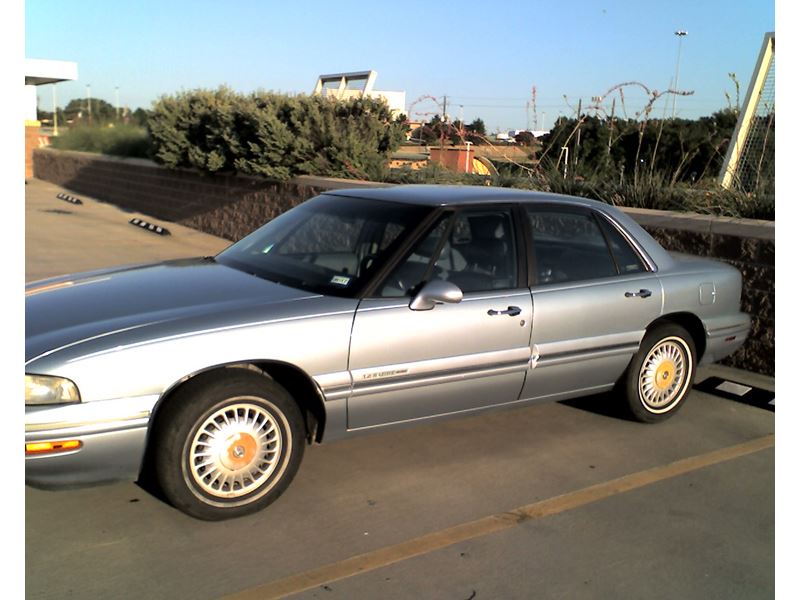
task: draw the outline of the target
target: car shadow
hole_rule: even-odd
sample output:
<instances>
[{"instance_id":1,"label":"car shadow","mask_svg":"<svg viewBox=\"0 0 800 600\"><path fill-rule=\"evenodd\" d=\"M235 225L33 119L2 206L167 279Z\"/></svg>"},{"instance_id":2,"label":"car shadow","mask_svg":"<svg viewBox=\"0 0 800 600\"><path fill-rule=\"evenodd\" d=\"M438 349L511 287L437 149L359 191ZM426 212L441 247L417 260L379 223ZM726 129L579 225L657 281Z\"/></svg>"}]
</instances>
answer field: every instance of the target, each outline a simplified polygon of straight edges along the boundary
<instances>
[{"instance_id":1,"label":"car shadow","mask_svg":"<svg viewBox=\"0 0 800 600\"><path fill-rule=\"evenodd\" d=\"M172 506L165 496L157 479L154 466L154 455L148 445L143 461L139 476L135 483L140 488L148 494L165 504Z\"/></svg>"},{"instance_id":2,"label":"car shadow","mask_svg":"<svg viewBox=\"0 0 800 600\"><path fill-rule=\"evenodd\" d=\"M557 403L567 406L602 416L622 420L629 421L633 420L629 414L625 409L618 394L613 392L604 392L604 393L567 400L561 401Z\"/></svg>"}]
</instances>

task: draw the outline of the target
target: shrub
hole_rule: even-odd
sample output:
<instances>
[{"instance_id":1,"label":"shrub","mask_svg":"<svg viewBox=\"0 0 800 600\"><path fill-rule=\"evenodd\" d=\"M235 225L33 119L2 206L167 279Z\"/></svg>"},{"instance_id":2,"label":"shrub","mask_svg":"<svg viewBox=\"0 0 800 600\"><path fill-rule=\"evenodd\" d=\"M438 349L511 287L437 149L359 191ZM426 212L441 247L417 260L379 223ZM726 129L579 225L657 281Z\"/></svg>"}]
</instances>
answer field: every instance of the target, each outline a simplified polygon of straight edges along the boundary
<instances>
[{"instance_id":1,"label":"shrub","mask_svg":"<svg viewBox=\"0 0 800 600\"><path fill-rule=\"evenodd\" d=\"M193 167L206 172L237 172L282 180L301 174L378 179L382 176L389 154L397 148L403 138L406 124L392 119L390 110L384 101L367 98L336 101L314 96L293 96L264 92L242 95L222 87L215 90L197 90L160 98L154 105L148 124L155 161L170 167Z\"/></svg>"},{"instance_id":2,"label":"shrub","mask_svg":"<svg viewBox=\"0 0 800 600\"><path fill-rule=\"evenodd\" d=\"M130 125L120 125L113 127L100 127L80 126L71 128L61 135L51 138L51 146L57 149L81 151L128 157L148 158L150 145L146 128Z\"/></svg>"}]
</instances>

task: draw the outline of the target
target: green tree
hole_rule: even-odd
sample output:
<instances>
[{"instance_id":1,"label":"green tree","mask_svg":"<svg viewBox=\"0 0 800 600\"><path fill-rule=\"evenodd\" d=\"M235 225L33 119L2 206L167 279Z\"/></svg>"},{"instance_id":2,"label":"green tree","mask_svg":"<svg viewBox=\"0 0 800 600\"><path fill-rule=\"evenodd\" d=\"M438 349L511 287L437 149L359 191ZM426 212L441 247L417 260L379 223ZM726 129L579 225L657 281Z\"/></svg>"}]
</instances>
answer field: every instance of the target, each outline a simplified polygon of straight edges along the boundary
<instances>
[{"instance_id":1,"label":"green tree","mask_svg":"<svg viewBox=\"0 0 800 600\"><path fill-rule=\"evenodd\" d=\"M136 108L130 115L130 122L135 125L143 127L146 127L150 112L142 108Z\"/></svg>"},{"instance_id":2,"label":"green tree","mask_svg":"<svg viewBox=\"0 0 800 600\"><path fill-rule=\"evenodd\" d=\"M480 118L475 118L471 123L466 126L466 129L470 132L482 136L486 136L486 130L484 121Z\"/></svg>"},{"instance_id":3,"label":"green tree","mask_svg":"<svg viewBox=\"0 0 800 600\"><path fill-rule=\"evenodd\" d=\"M66 120L70 121L76 125L100 125L109 123L116 120L116 108L112 105L104 100L97 98L93 98L89 101L88 99L73 99L66 105L63 111Z\"/></svg>"},{"instance_id":4,"label":"green tree","mask_svg":"<svg viewBox=\"0 0 800 600\"><path fill-rule=\"evenodd\" d=\"M531 147L535 144L536 140L535 136L531 132L527 131L522 131L514 137L515 142L523 146Z\"/></svg>"},{"instance_id":5,"label":"green tree","mask_svg":"<svg viewBox=\"0 0 800 600\"><path fill-rule=\"evenodd\" d=\"M37 120L42 121L47 121L52 123L53 119L53 111L48 111L42 110L37 108ZM64 111L59 106L57 109L57 113L59 125L64 125L66 122Z\"/></svg>"}]
</instances>

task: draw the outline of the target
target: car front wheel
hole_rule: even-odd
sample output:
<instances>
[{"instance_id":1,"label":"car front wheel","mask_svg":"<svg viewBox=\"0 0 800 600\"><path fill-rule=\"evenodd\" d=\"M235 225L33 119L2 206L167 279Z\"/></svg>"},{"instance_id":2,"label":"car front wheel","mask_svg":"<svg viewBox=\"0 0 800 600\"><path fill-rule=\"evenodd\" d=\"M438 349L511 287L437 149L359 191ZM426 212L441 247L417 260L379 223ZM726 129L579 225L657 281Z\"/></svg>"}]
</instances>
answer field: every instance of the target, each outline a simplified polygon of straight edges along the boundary
<instances>
[{"instance_id":1,"label":"car front wheel","mask_svg":"<svg viewBox=\"0 0 800 600\"><path fill-rule=\"evenodd\" d=\"M683 404L691 389L696 367L696 354L695 345L691 336L684 328L673 324L665 324L657 327L647 333L642 342L639 351L631 362L626 377L625 399L628 410L635 419L644 422L655 422L663 420L675 413Z\"/></svg>"},{"instance_id":2,"label":"car front wheel","mask_svg":"<svg viewBox=\"0 0 800 600\"><path fill-rule=\"evenodd\" d=\"M206 520L220 520L249 514L260 510L276 500L288 486L297 471L303 455L305 442L303 420L299 408L286 390L266 376L242 369L231 369L223 376L190 382L176 392L159 414L154 434L155 470L161 489L172 504L189 515Z\"/></svg>"}]
</instances>

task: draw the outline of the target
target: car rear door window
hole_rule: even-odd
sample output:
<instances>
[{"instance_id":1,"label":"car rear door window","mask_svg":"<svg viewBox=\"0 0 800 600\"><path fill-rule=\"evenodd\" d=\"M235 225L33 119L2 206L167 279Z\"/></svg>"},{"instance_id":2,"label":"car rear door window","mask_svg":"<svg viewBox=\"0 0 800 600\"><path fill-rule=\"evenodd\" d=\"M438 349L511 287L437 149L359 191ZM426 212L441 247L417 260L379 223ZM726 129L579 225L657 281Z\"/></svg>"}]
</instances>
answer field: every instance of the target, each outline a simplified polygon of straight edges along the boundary
<instances>
[{"instance_id":1,"label":"car rear door window","mask_svg":"<svg viewBox=\"0 0 800 600\"><path fill-rule=\"evenodd\" d=\"M537 283L542 284L568 282L608 277L617 275L617 269L602 231L595 218L589 212L576 212L547 208L532 207L528 209L528 213L533 242Z\"/></svg>"},{"instance_id":2,"label":"car rear door window","mask_svg":"<svg viewBox=\"0 0 800 600\"><path fill-rule=\"evenodd\" d=\"M642 272L646 269L640 257L620 232L605 218L599 217L598 219L609 243L614 258L620 274L626 274Z\"/></svg>"}]
</instances>

